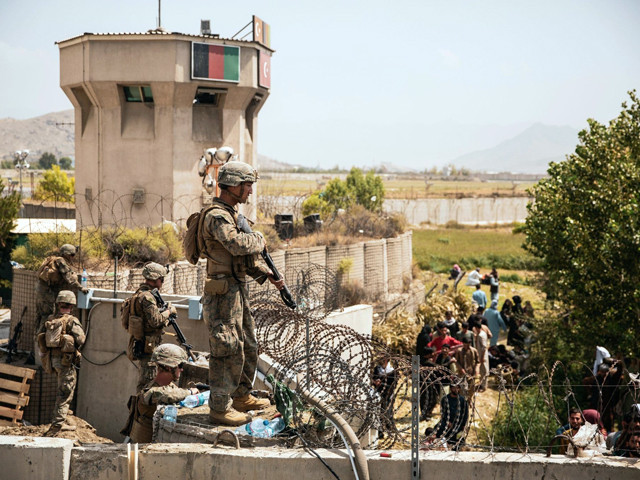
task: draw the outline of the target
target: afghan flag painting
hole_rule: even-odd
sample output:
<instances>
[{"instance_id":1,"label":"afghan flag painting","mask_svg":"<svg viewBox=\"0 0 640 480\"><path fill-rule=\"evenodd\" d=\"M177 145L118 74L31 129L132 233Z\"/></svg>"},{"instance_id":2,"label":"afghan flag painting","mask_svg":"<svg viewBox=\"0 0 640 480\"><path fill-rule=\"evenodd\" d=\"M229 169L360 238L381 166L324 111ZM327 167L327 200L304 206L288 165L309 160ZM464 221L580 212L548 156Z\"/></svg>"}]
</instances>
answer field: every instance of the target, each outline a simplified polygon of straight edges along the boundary
<instances>
[{"instance_id":1,"label":"afghan flag painting","mask_svg":"<svg viewBox=\"0 0 640 480\"><path fill-rule=\"evenodd\" d=\"M232 82L239 82L240 70L240 47L234 46L206 44L192 42L192 78L205 79Z\"/></svg>"}]
</instances>

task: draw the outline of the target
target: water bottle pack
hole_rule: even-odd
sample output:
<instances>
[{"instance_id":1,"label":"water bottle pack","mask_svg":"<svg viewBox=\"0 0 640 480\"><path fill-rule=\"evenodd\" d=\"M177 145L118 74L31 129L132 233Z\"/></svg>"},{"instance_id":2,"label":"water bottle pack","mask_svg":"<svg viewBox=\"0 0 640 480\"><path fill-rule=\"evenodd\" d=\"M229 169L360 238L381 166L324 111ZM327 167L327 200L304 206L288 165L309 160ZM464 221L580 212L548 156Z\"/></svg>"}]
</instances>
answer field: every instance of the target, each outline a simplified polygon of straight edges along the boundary
<instances>
[{"instance_id":1,"label":"water bottle pack","mask_svg":"<svg viewBox=\"0 0 640 480\"><path fill-rule=\"evenodd\" d=\"M203 405L208 402L210 394L209 390L193 395L188 395L185 399L180 402L180 406L190 408L194 408Z\"/></svg>"},{"instance_id":2,"label":"water bottle pack","mask_svg":"<svg viewBox=\"0 0 640 480\"><path fill-rule=\"evenodd\" d=\"M237 434L248 435L259 438L268 438L272 437L280 432L284 429L285 425L282 417L276 417L270 421L262 418L255 418L251 422L241 426L236 431Z\"/></svg>"}]
</instances>

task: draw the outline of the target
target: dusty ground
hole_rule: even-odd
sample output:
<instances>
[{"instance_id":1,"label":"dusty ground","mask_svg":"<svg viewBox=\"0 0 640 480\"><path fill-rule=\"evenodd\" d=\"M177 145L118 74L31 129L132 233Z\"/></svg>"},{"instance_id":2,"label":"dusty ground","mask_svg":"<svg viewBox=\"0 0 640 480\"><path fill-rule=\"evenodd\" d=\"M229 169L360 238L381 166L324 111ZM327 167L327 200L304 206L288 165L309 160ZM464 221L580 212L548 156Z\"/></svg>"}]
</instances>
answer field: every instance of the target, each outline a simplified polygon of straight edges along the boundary
<instances>
[{"instance_id":1,"label":"dusty ground","mask_svg":"<svg viewBox=\"0 0 640 480\"><path fill-rule=\"evenodd\" d=\"M70 414L67 418L67 425L77 426L75 431L62 431L57 434L55 438L62 438L74 440L77 445L95 443L113 443L112 440L97 435L95 429L85 421ZM48 423L43 425L25 426L0 426L0 435L10 435L34 437L39 437L43 436L50 426Z\"/></svg>"}]
</instances>

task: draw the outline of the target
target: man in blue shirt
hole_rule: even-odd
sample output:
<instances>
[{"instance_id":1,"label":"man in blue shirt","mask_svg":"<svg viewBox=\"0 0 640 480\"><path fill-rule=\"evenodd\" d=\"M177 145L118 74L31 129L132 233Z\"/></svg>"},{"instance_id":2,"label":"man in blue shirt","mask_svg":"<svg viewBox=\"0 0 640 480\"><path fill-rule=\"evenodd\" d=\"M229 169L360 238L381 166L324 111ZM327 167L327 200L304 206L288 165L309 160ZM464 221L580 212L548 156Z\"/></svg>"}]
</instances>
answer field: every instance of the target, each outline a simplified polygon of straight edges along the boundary
<instances>
[{"instance_id":1,"label":"man in blue shirt","mask_svg":"<svg viewBox=\"0 0 640 480\"><path fill-rule=\"evenodd\" d=\"M476 286L476 290L472 295L472 299L479 307L486 308L487 303L487 299L486 295L481 289L481 285L479 284L477 285Z\"/></svg>"},{"instance_id":2,"label":"man in blue shirt","mask_svg":"<svg viewBox=\"0 0 640 480\"><path fill-rule=\"evenodd\" d=\"M500 330L507 331L506 325L500 313L497 309L498 301L493 299L489 308L484 312L484 316L487 320L489 329L491 332L492 336L490 340L490 346L493 346L497 344Z\"/></svg>"}]
</instances>

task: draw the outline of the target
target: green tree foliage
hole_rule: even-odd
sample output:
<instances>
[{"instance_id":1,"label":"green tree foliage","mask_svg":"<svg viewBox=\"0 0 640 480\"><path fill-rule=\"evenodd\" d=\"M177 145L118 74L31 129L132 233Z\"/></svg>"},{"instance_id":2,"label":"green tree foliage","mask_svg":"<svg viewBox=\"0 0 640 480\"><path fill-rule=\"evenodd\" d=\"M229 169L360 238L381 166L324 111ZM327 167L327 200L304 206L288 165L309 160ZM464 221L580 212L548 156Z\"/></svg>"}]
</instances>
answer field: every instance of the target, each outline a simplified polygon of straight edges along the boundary
<instances>
[{"instance_id":1,"label":"green tree foliage","mask_svg":"<svg viewBox=\"0 0 640 480\"><path fill-rule=\"evenodd\" d=\"M640 107L637 94L632 90L630 107L624 102L620 115L606 126L589 119L589 128L579 133L580 143L565 162L550 164L548 176L530 190L535 201L528 206L529 213L524 230L526 234L525 248L541 259L546 278L545 290L567 306L571 313L569 318L558 322L558 334L575 353L589 357L593 355L595 346L600 345L624 353L637 352L637 333L640 327Z\"/></svg>"},{"instance_id":2,"label":"green tree foliage","mask_svg":"<svg viewBox=\"0 0 640 480\"><path fill-rule=\"evenodd\" d=\"M371 170L365 175L360 169L353 167L344 181L338 178L334 178L327 183L324 190L309 197L302 205L303 214L319 213L325 218L340 208L346 210L355 205L359 205L372 212L381 212L385 193L382 179Z\"/></svg>"},{"instance_id":3,"label":"green tree foliage","mask_svg":"<svg viewBox=\"0 0 640 480\"><path fill-rule=\"evenodd\" d=\"M72 169L72 162L71 158L67 157L61 157L58 162L60 166L60 168L64 170L68 170Z\"/></svg>"},{"instance_id":4,"label":"green tree foliage","mask_svg":"<svg viewBox=\"0 0 640 480\"><path fill-rule=\"evenodd\" d=\"M51 169L44 172L43 176L43 180L39 183L33 196L35 199L57 201L74 202L75 181L74 177L69 178L66 173L62 172L60 166L54 164Z\"/></svg>"},{"instance_id":5,"label":"green tree foliage","mask_svg":"<svg viewBox=\"0 0 640 480\"><path fill-rule=\"evenodd\" d=\"M10 292L12 275L10 260L10 255L16 240L16 235L12 233L19 211L20 205L20 198L18 193L14 192L5 196L3 193L5 187L1 178L0 181L0 296L6 298Z\"/></svg>"},{"instance_id":6,"label":"green tree foliage","mask_svg":"<svg viewBox=\"0 0 640 480\"><path fill-rule=\"evenodd\" d=\"M53 154L49 152L44 152L40 158L38 162L38 164L39 168L44 169L46 170L51 168L52 166L57 165L57 160L54 154Z\"/></svg>"},{"instance_id":7,"label":"green tree foliage","mask_svg":"<svg viewBox=\"0 0 640 480\"><path fill-rule=\"evenodd\" d=\"M380 176L375 175L373 171L369 171L365 176L359 168L352 168L346 179L347 189L351 191L357 204L361 205L368 210L374 212L380 212L382 209L382 205L384 198L384 185Z\"/></svg>"},{"instance_id":8,"label":"green tree foliage","mask_svg":"<svg viewBox=\"0 0 640 480\"><path fill-rule=\"evenodd\" d=\"M14 167L14 161L12 160L2 160L0 163L0 168L3 169L13 169Z\"/></svg>"}]
</instances>

